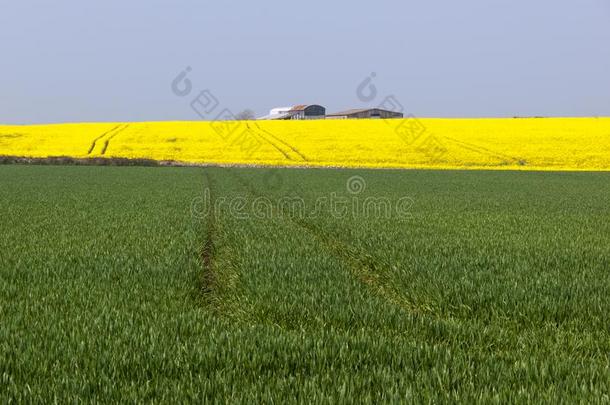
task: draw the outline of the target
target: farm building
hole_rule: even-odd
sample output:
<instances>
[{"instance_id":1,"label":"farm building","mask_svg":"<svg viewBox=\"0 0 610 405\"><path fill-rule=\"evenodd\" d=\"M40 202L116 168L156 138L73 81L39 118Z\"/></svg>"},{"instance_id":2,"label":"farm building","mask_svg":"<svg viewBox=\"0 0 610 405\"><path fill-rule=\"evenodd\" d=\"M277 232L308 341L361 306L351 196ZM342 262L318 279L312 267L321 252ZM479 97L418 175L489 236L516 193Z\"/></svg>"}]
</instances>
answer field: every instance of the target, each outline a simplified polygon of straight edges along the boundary
<instances>
[{"instance_id":1,"label":"farm building","mask_svg":"<svg viewBox=\"0 0 610 405\"><path fill-rule=\"evenodd\" d=\"M364 119L368 118L373 119L377 118L381 119L396 118L403 118L403 113L397 112L376 108L370 108L368 109L353 109L345 111L335 113L327 115L326 118L331 119Z\"/></svg>"},{"instance_id":2,"label":"farm building","mask_svg":"<svg viewBox=\"0 0 610 405\"><path fill-rule=\"evenodd\" d=\"M259 118L261 120L291 120L314 119L325 119L326 110L324 106L315 105L298 105L290 107L285 107L275 108L271 110L269 115Z\"/></svg>"}]
</instances>

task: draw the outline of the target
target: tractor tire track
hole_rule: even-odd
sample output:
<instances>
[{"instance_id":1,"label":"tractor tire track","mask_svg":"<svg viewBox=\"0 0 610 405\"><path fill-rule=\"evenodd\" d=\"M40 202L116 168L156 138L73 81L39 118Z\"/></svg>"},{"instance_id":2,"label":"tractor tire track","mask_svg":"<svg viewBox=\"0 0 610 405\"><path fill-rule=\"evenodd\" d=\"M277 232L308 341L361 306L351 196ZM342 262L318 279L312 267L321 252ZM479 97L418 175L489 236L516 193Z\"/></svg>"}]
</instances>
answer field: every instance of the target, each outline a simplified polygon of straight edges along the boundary
<instances>
[{"instance_id":1,"label":"tractor tire track","mask_svg":"<svg viewBox=\"0 0 610 405\"><path fill-rule=\"evenodd\" d=\"M215 266L215 257L216 249L215 245L216 223L216 216L213 208L206 217L205 224L205 235L203 243L199 252L199 256L202 264L202 272L198 281L199 285L199 291L207 300L211 296L217 287L218 279ZM215 195L215 185L209 170L204 170L205 182L209 191L211 206L214 207Z\"/></svg>"},{"instance_id":2,"label":"tractor tire track","mask_svg":"<svg viewBox=\"0 0 610 405\"><path fill-rule=\"evenodd\" d=\"M352 275L364 285L373 295L390 304L398 307L410 315L419 316L435 316L431 313L424 311L414 303L407 300L394 289L392 282L388 278L386 269L390 268L389 264L381 262L370 255L333 236L328 232L302 218L295 217L289 214L280 217L289 221L303 230L318 242L320 246L344 263ZM262 193L257 192L250 184L237 174L230 170L230 174L252 195L257 198L265 197Z\"/></svg>"},{"instance_id":3,"label":"tractor tire track","mask_svg":"<svg viewBox=\"0 0 610 405\"><path fill-rule=\"evenodd\" d=\"M279 142L280 142L289 148L300 157L303 161L308 162L309 160L306 156L302 154L299 150L290 144L280 138L276 136L272 133L260 127L261 126L257 123L253 123L257 128L258 129Z\"/></svg>"},{"instance_id":4,"label":"tractor tire track","mask_svg":"<svg viewBox=\"0 0 610 405\"><path fill-rule=\"evenodd\" d=\"M265 142L269 144L278 151L287 159L291 161L295 160L283 149L260 133L250 128L249 124L247 124L247 128L250 133L260 138Z\"/></svg>"},{"instance_id":5,"label":"tractor tire track","mask_svg":"<svg viewBox=\"0 0 610 405\"><path fill-rule=\"evenodd\" d=\"M111 136L106 139L105 138L103 149L102 147L101 155L105 155L109 145L109 142L117 135L125 130L129 127L129 124L126 124L112 134Z\"/></svg>"},{"instance_id":6,"label":"tractor tire track","mask_svg":"<svg viewBox=\"0 0 610 405\"><path fill-rule=\"evenodd\" d=\"M503 163L507 164L514 163L520 165L525 165L525 160L520 158L492 151L493 150L476 145L457 140L443 135L443 138L449 141L454 143L463 148L474 152L489 156L495 157L503 160Z\"/></svg>"},{"instance_id":7,"label":"tractor tire track","mask_svg":"<svg viewBox=\"0 0 610 405\"><path fill-rule=\"evenodd\" d=\"M119 124L114 127L108 131L105 132L93 140L87 153L89 155L92 153L96 146L97 141L110 134L122 126Z\"/></svg>"},{"instance_id":8,"label":"tractor tire track","mask_svg":"<svg viewBox=\"0 0 610 405\"><path fill-rule=\"evenodd\" d=\"M423 316L428 315L413 303L406 300L392 287L392 282L388 278L386 269L390 267L389 264L381 262L370 255L359 250L339 239L334 237L308 221L300 218L291 218L292 222L300 227L311 235L325 249L347 265L348 269L352 275L364 285L373 295L390 304L399 308L412 315L418 315Z\"/></svg>"}]
</instances>

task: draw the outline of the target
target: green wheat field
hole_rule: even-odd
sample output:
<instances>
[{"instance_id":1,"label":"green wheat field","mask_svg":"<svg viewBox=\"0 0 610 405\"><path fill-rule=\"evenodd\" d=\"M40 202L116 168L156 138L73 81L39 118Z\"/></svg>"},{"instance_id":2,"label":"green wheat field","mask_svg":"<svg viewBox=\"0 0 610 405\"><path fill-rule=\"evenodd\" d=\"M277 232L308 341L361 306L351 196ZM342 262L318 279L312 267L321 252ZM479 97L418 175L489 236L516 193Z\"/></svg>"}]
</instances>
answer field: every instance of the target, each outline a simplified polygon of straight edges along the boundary
<instances>
[{"instance_id":1,"label":"green wheat field","mask_svg":"<svg viewBox=\"0 0 610 405\"><path fill-rule=\"evenodd\" d=\"M232 403L453 402L610 402L610 173L349 170L48 166L0 165L0 402L26 403L211 401ZM371 197L393 209L353 210L353 203ZM355 191L345 186L354 178L364 181Z\"/></svg>"}]
</instances>

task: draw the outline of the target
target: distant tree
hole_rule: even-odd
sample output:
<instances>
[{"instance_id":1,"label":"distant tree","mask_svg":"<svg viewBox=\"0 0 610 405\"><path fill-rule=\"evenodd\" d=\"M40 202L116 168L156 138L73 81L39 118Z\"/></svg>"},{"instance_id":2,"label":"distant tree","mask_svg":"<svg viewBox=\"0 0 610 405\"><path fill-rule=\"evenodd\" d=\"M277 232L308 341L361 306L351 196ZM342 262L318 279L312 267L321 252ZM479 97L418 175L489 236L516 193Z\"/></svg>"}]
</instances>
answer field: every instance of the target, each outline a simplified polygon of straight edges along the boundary
<instances>
[{"instance_id":1,"label":"distant tree","mask_svg":"<svg viewBox=\"0 0 610 405\"><path fill-rule=\"evenodd\" d=\"M236 120L252 120L256 119L255 112L250 109L246 109L236 114L235 117Z\"/></svg>"}]
</instances>

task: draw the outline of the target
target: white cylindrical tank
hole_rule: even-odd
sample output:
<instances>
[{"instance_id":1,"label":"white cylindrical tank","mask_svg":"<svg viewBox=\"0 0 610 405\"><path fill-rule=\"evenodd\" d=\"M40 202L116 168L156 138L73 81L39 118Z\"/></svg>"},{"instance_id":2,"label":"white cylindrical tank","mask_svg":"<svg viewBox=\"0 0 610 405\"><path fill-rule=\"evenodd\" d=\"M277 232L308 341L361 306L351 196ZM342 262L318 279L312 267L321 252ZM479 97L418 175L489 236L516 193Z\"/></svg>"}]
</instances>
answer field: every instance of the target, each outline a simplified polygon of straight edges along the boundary
<instances>
[{"instance_id":1,"label":"white cylindrical tank","mask_svg":"<svg viewBox=\"0 0 610 405\"><path fill-rule=\"evenodd\" d=\"M270 115L277 115L284 114L290 111L293 107L277 107L279 108L274 108L270 110Z\"/></svg>"}]
</instances>

